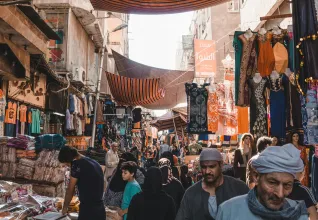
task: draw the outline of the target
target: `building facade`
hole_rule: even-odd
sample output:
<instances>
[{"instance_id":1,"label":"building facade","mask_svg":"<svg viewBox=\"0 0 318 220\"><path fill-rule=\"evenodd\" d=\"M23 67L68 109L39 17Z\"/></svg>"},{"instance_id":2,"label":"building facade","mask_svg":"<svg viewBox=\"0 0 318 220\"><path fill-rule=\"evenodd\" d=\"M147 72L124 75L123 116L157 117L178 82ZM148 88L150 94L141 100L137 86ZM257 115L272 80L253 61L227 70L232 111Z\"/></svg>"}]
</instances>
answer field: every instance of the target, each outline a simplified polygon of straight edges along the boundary
<instances>
[{"instance_id":1,"label":"building facade","mask_svg":"<svg viewBox=\"0 0 318 220\"><path fill-rule=\"evenodd\" d=\"M186 70L195 70L193 39L210 40L214 40L216 43L216 57L217 69L215 77L215 82L220 82L224 80L224 69L222 61L229 54L233 57L234 52L232 45L233 35L234 31L240 29L240 0L235 0L212 7L199 10L194 12L192 22L189 27L189 36L183 36L182 44L177 51L176 60L176 65L177 69Z\"/></svg>"}]
</instances>

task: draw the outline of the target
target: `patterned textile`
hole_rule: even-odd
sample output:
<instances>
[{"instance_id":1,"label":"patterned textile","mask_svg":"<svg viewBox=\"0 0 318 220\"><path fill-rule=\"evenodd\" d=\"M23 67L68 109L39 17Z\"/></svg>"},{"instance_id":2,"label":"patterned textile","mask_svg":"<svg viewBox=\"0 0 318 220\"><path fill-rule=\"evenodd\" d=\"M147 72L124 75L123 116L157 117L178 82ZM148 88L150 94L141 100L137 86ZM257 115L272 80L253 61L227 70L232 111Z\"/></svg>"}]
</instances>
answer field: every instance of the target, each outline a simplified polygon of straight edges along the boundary
<instances>
[{"instance_id":1,"label":"patterned textile","mask_svg":"<svg viewBox=\"0 0 318 220\"><path fill-rule=\"evenodd\" d=\"M247 83L247 81L249 77L253 77L256 71L257 67L257 56L256 49L257 39L257 35L253 35L251 38L247 39L246 38L244 34L239 36L239 38L243 43L243 53L241 62L240 77L238 96L238 100L237 105L240 106L249 106L249 91Z\"/></svg>"},{"instance_id":2,"label":"patterned textile","mask_svg":"<svg viewBox=\"0 0 318 220\"><path fill-rule=\"evenodd\" d=\"M218 100L217 93L215 92L211 93L209 93L208 98L208 105L207 103L208 109L207 107L208 112L207 117L208 115L208 131L215 133L218 129L218 118L219 120L218 113Z\"/></svg>"},{"instance_id":3,"label":"patterned textile","mask_svg":"<svg viewBox=\"0 0 318 220\"><path fill-rule=\"evenodd\" d=\"M248 81L251 91L250 112L250 121L251 123L250 128L251 132L254 136L255 140L265 135L266 136L268 135L267 114L266 101L265 96L265 92L267 84L267 80L264 78L258 83L256 83L253 78Z\"/></svg>"},{"instance_id":4,"label":"patterned textile","mask_svg":"<svg viewBox=\"0 0 318 220\"><path fill-rule=\"evenodd\" d=\"M203 87L197 87L199 86L195 83L191 83L193 84L185 83L186 93L188 97L188 132L191 133L205 133L208 131L207 122L207 108L208 92L206 88L207 84L204 84Z\"/></svg>"}]
</instances>

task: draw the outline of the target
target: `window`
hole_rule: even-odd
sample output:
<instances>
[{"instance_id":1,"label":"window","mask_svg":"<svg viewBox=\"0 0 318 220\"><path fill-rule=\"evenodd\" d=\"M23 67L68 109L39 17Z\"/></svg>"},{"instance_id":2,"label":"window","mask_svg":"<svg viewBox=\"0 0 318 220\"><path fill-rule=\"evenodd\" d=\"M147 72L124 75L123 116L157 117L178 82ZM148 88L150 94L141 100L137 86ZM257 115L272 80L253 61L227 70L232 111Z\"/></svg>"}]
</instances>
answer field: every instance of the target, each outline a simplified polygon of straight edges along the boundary
<instances>
[{"instance_id":1,"label":"window","mask_svg":"<svg viewBox=\"0 0 318 220\"><path fill-rule=\"evenodd\" d=\"M228 12L239 12L240 10L240 1L243 2L246 0L232 0L228 2Z\"/></svg>"}]
</instances>

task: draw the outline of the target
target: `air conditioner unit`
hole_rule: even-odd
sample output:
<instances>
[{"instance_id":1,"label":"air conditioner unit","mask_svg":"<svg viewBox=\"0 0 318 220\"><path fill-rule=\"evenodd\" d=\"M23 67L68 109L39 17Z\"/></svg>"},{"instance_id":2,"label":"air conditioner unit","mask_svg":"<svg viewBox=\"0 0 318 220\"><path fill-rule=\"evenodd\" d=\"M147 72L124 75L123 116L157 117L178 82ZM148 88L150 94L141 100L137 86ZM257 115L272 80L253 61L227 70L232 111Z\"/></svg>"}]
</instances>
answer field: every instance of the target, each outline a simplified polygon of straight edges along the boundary
<instances>
[{"instance_id":1,"label":"air conditioner unit","mask_svg":"<svg viewBox=\"0 0 318 220\"><path fill-rule=\"evenodd\" d=\"M86 72L84 68L82 67L73 67L72 76L73 74L72 80L76 82L80 82L84 84L85 82L86 76Z\"/></svg>"},{"instance_id":2,"label":"air conditioner unit","mask_svg":"<svg viewBox=\"0 0 318 220\"><path fill-rule=\"evenodd\" d=\"M228 5L228 12L239 12L240 10L240 0L232 0L227 3Z\"/></svg>"}]
</instances>

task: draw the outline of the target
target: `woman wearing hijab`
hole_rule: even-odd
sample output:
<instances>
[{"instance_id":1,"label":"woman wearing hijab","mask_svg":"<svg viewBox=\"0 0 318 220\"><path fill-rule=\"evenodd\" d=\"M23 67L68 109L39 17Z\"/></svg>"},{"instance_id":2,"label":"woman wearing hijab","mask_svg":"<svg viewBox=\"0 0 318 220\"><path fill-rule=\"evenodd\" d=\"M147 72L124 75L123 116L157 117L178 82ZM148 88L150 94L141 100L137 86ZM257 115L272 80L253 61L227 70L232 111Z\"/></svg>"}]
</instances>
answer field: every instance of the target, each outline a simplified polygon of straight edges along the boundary
<instances>
[{"instance_id":1,"label":"woman wearing hijab","mask_svg":"<svg viewBox=\"0 0 318 220\"><path fill-rule=\"evenodd\" d=\"M175 178L172 174L171 164L169 160L165 158L163 158L159 160L158 164L162 174L163 191L164 191L173 198L176 206L176 207L177 212L179 208L185 191L180 181Z\"/></svg>"},{"instance_id":2,"label":"woman wearing hijab","mask_svg":"<svg viewBox=\"0 0 318 220\"><path fill-rule=\"evenodd\" d=\"M170 151L166 151L161 154L161 159L164 158L168 159L170 161L170 165L172 173L173 176L178 180L180 180L180 176L178 168L174 165L176 165L174 161L174 156Z\"/></svg>"},{"instance_id":3,"label":"woman wearing hijab","mask_svg":"<svg viewBox=\"0 0 318 220\"><path fill-rule=\"evenodd\" d=\"M149 220L147 219L156 220L174 220L176 216L176 212L175 205L173 199L162 190L162 174L160 170L156 167L152 167L148 169L145 178L144 187L142 192L134 196L132 200L128 209L128 213L127 220Z\"/></svg>"},{"instance_id":4,"label":"woman wearing hijab","mask_svg":"<svg viewBox=\"0 0 318 220\"><path fill-rule=\"evenodd\" d=\"M111 178L107 189L104 198L104 205L107 206L121 207L122 200L125 187L127 183L127 182L122 179L122 170L120 169L123 162L127 162L130 161L137 163L137 160L132 153L126 152L121 155L121 156L120 160L115 172ZM136 181L140 184L138 185L142 186L144 182L144 176L140 170L138 168L136 175Z\"/></svg>"}]
</instances>

